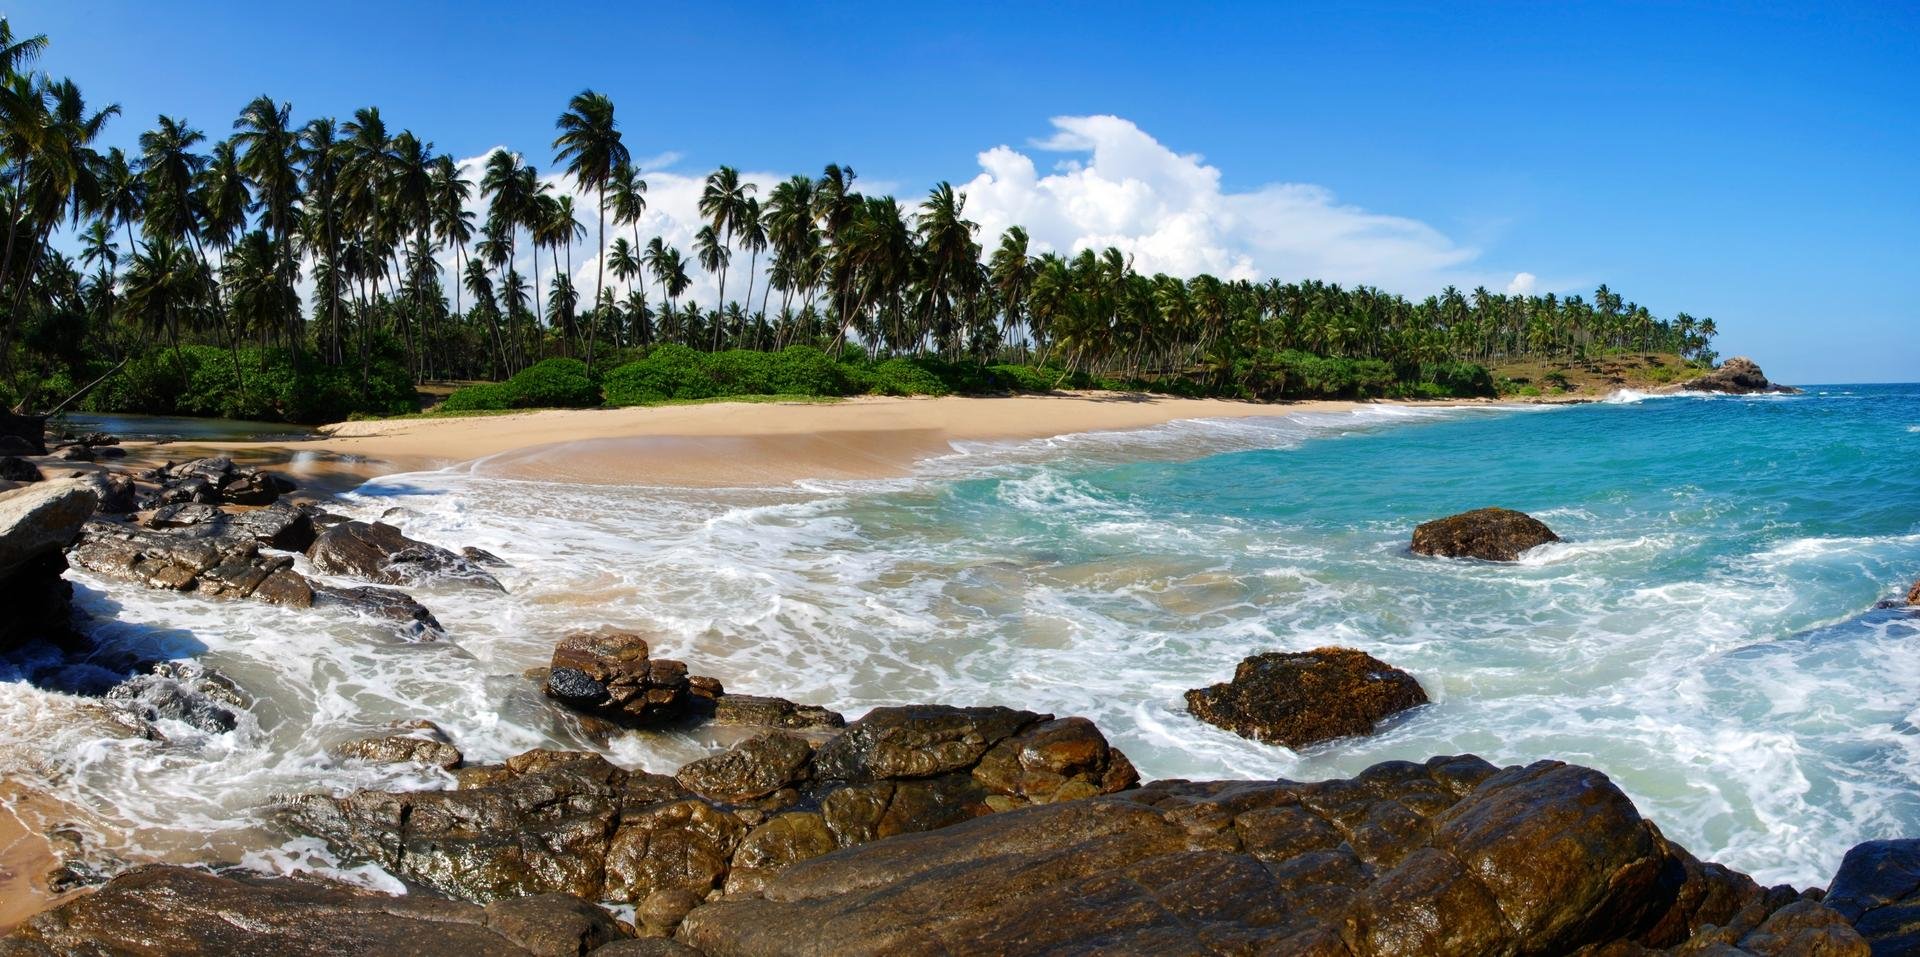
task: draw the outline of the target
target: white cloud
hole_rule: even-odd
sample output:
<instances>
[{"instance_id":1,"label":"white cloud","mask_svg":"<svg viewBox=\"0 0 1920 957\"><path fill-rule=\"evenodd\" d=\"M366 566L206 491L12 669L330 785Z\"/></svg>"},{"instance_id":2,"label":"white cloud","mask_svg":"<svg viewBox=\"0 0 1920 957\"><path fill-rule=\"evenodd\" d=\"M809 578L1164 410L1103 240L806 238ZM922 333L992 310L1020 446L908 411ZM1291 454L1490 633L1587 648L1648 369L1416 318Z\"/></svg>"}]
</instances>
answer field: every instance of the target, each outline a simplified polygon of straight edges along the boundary
<instances>
[{"instance_id":1,"label":"white cloud","mask_svg":"<svg viewBox=\"0 0 1920 957\"><path fill-rule=\"evenodd\" d=\"M1511 295L1533 295L1538 287L1538 279L1532 272L1518 272L1506 286L1506 294Z\"/></svg>"},{"instance_id":2,"label":"white cloud","mask_svg":"<svg viewBox=\"0 0 1920 957\"><path fill-rule=\"evenodd\" d=\"M982 241L991 246L1008 225L1026 226L1036 248L1068 253L1114 246L1134 256L1135 269L1186 276L1204 271L1228 278L1296 280L1310 278L1374 285L1419 297L1448 285L1500 284L1500 280L1475 268L1480 252L1417 220L1377 213L1339 202L1324 186L1278 182L1240 193L1223 190L1220 171L1195 154L1178 154L1126 119L1109 116L1054 117L1054 134L1033 144L1034 150L1072 154L1042 176L1032 156L1003 145L978 154L982 172L962 187L968 196L967 215L982 225Z\"/></svg>"}]
</instances>

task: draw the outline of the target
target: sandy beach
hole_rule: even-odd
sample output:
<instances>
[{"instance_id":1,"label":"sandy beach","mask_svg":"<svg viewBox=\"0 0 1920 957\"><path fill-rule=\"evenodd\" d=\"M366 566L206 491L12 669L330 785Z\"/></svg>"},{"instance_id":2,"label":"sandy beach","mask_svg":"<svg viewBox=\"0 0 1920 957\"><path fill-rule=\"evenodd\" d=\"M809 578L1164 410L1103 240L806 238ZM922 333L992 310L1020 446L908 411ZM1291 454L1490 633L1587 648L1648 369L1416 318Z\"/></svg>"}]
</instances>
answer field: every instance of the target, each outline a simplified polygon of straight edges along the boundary
<instances>
[{"instance_id":1,"label":"sandy beach","mask_svg":"<svg viewBox=\"0 0 1920 957\"><path fill-rule=\"evenodd\" d=\"M904 475L921 459L949 452L953 442L1033 439L1073 433L1144 428L1182 419L1265 416L1352 410L1362 402L1326 401L1277 404L1091 392L1051 396L906 398L860 397L837 402L716 403L615 409L551 410L493 416L396 419L341 423L323 428L322 438L300 443L178 443L153 450L175 459L210 449L264 461L285 457L284 469L306 485L470 463L485 473L503 477L587 483L719 487L775 485L806 479L867 479Z\"/></svg>"}]
</instances>

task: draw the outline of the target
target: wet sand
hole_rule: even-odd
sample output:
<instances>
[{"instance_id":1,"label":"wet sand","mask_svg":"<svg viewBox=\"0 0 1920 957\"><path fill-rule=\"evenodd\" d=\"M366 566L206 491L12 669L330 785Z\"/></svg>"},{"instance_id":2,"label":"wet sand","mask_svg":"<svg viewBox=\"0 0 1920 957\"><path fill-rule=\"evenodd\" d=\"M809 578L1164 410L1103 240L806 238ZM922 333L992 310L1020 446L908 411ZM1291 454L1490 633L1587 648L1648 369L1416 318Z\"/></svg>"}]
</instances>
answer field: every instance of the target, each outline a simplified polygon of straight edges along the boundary
<instances>
[{"instance_id":1,"label":"wet sand","mask_svg":"<svg viewBox=\"0 0 1920 957\"><path fill-rule=\"evenodd\" d=\"M4 935L33 915L52 906L70 895L56 894L47 886L46 877L60 862L50 842L44 835L49 820L44 812L49 808L38 808L41 797L9 781L0 785L0 935Z\"/></svg>"},{"instance_id":2,"label":"wet sand","mask_svg":"<svg viewBox=\"0 0 1920 957\"><path fill-rule=\"evenodd\" d=\"M342 423L325 427L320 439L290 443L179 443L164 447L169 454L225 452L285 468L297 482L336 476L343 480L471 463L482 473L503 477L603 484L727 487L780 485L807 479L865 479L904 476L921 460L951 451L953 442L1033 439L1075 433L1148 427L1182 419L1246 417L1352 410L1362 402L1326 401L1279 404L1089 392L1051 396L906 398L860 397L838 402L745 403L737 402L618 409L552 410L494 416L402 419Z\"/></svg>"}]
</instances>

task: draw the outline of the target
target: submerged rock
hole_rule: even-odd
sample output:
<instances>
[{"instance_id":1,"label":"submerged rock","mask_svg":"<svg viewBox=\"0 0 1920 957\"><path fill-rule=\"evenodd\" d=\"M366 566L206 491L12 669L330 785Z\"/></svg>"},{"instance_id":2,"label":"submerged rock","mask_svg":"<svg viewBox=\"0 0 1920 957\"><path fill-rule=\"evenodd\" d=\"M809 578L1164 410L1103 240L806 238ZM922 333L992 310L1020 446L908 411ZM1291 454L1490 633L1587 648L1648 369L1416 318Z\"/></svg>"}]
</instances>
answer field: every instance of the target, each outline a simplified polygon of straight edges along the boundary
<instances>
[{"instance_id":1,"label":"submerged rock","mask_svg":"<svg viewBox=\"0 0 1920 957\"><path fill-rule=\"evenodd\" d=\"M146 474L161 488L148 503L148 507L180 503L266 505L295 490L297 486L283 477L254 468L237 466L227 456L214 456L177 464L169 463Z\"/></svg>"},{"instance_id":2,"label":"submerged rock","mask_svg":"<svg viewBox=\"0 0 1920 957\"><path fill-rule=\"evenodd\" d=\"M712 720L717 724L753 726L797 730L823 730L844 727L846 722L842 715L821 706L797 704L784 698L727 693L715 698Z\"/></svg>"},{"instance_id":3,"label":"submerged rock","mask_svg":"<svg viewBox=\"0 0 1920 957\"><path fill-rule=\"evenodd\" d=\"M455 769L463 763L464 757L442 728L430 721L420 720L396 725L394 733L362 738L340 743L329 748L328 754L339 761L357 761L370 764L419 764L449 770Z\"/></svg>"},{"instance_id":4,"label":"submerged rock","mask_svg":"<svg viewBox=\"0 0 1920 957\"><path fill-rule=\"evenodd\" d=\"M105 696L107 700L149 727L162 720L178 721L210 735L231 732L237 726L239 714L251 707L251 701L230 678L219 672L185 660L157 663L149 673L131 678L110 689ZM146 737L164 739L157 731Z\"/></svg>"},{"instance_id":5,"label":"submerged rock","mask_svg":"<svg viewBox=\"0 0 1920 957\"><path fill-rule=\"evenodd\" d=\"M1708 374L1681 384L1679 388L1686 391L1709 392L1728 394L1799 393L1800 389L1771 383L1757 365L1747 357L1734 357L1727 360L1718 368Z\"/></svg>"},{"instance_id":6,"label":"submerged rock","mask_svg":"<svg viewBox=\"0 0 1920 957\"><path fill-rule=\"evenodd\" d=\"M1187 708L1195 717L1253 740L1281 744L1297 750L1328 739L1369 735L1380 721L1394 714L1427 703L1428 698L1413 676L1360 651L1328 647L1301 653L1271 652L1250 657L1239 663L1232 681L1186 692Z\"/></svg>"},{"instance_id":7,"label":"submerged rock","mask_svg":"<svg viewBox=\"0 0 1920 957\"><path fill-rule=\"evenodd\" d=\"M779 732L750 740L729 752L688 764L675 777L623 771L592 753L532 751L498 765L457 770L458 790L435 792L360 791L342 798L310 794L283 807L282 819L297 831L320 837L347 859L372 861L401 877L463 899L485 902L523 894L563 891L597 899L650 904L664 914L675 895L705 896L716 889L758 888L788 864L872 840L942 827L1001 809L1120 791L1138 783L1130 763L1088 722L1004 709L920 708L888 710L850 726L832 760L795 734Z\"/></svg>"},{"instance_id":8,"label":"submerged rock","mask_svg":"<svg viewBox=\"0 0 1920 957\"><path fill-rule=\"evenodd\" d=\"M405 584L444 579L465 582L497 590L504 590L494 576L467 559L441 548L409 538L389 523L349 521L331 525L320 531L307 552L316 569L326 573L356 577L383 584Z\"/></svg>"},{"instance_id":9,"label":"submerged rock","mask_svg":"<svg viewBox=\"0 0 1920 957\"><path fill-rule=\"evenodd\" d=\"M486 907L421 895L394 896L324 880L216 873L188 867L154 865L123 874L91 894L74 899L29 920L0 943L0 957L49 957L74 954L214 954L332 957L343 954L413 955L417 957L576 957L630 936L609 914L585 900L564 895L534 896Z\"/></svg>"},{"instance_id":10,"label":"submerged rock","mask_svg":"<svg viewBox=\"0 0 1920 957\"><path fill-rule=\"evenodd\" d=\"M1527 549L1561 540L1548 526L1524 513L1502 508L1483 508L1420 524L1413 532L1411 548L1415 554L1509 562L1516 561Z\"/></svg>"}]
</instances>

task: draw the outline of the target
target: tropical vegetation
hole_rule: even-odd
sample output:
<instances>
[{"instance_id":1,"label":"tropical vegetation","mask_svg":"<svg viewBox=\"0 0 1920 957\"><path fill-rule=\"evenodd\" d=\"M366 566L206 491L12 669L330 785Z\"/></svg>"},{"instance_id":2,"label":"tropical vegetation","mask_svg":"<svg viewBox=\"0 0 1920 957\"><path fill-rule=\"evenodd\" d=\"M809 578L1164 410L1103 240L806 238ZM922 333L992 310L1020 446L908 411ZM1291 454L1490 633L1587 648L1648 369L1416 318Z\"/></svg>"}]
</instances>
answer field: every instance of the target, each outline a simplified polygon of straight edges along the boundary
<instances>
[{"instance_id":1,"label":"tropical vegetation","mask_svg":"<svg viewBox=\"0 0 1920 957\"><path fill-rule=\"evenodd\" d=\"M101 142L119 107L91 105L74 82L33 70L49 43L0 21L0 200L9 215L0 265L0 400L45 410L83 391L86 408L309 420L410 410L417 382L492 380L454 395L453 409L612 404L739 394L915 393L1106 386L1250 397L1488 394L1495 386L1483 366L1514 358L1659 351L1711 363L1715 322L1681 313L1665 320L1602 285L1591 298L1446 289L1417 301L1366 286L1141 273L1120 248L1049 250L1017 226L989 238L966 215L966 194L942 182L917 203L861 193L848 165L761 185L725 165L706 177L698 203L701 227L686 250L641 229L651 222L646 183L606 94L582 90L558 116L549 171L504 148L464 164L368 105L344 117L297 117L292 105L263 95L242 106L223 137L180 117L157 116L131 152Z\"/></svg>"}]
</instances>

